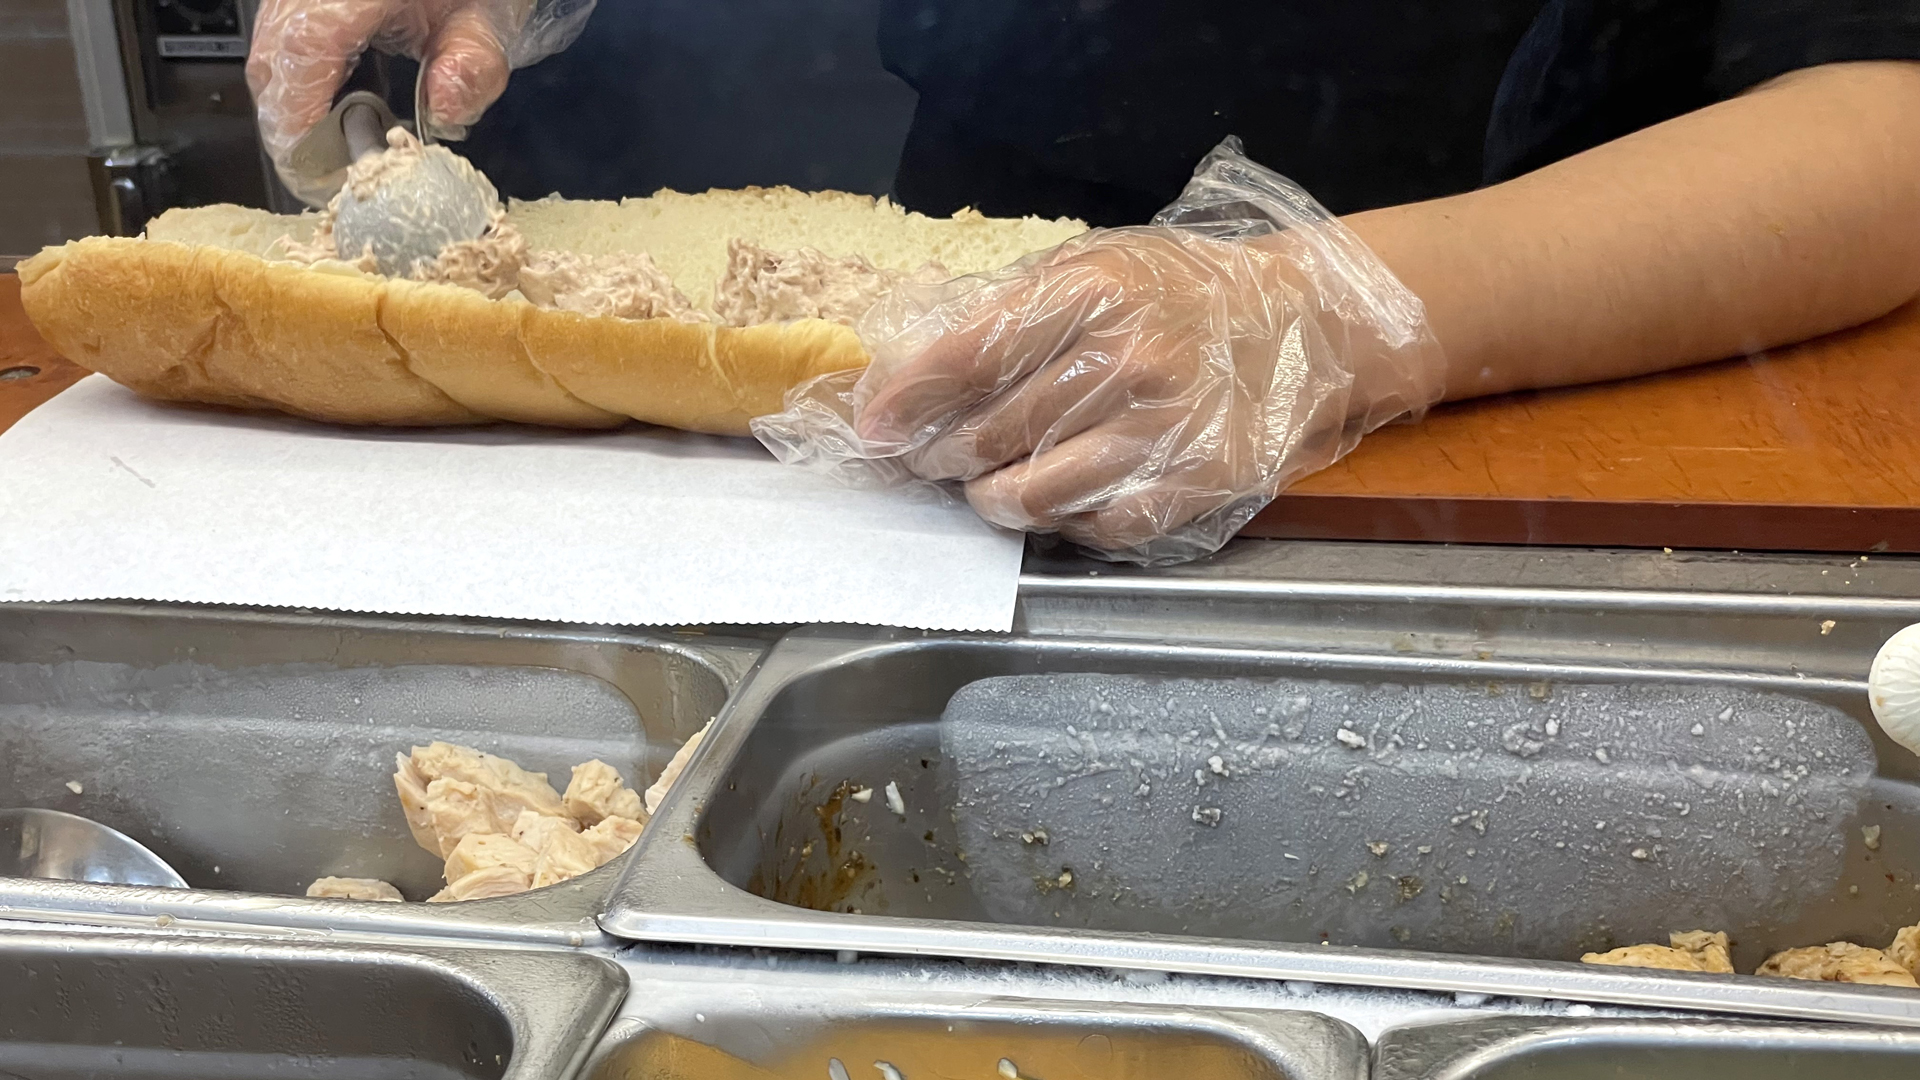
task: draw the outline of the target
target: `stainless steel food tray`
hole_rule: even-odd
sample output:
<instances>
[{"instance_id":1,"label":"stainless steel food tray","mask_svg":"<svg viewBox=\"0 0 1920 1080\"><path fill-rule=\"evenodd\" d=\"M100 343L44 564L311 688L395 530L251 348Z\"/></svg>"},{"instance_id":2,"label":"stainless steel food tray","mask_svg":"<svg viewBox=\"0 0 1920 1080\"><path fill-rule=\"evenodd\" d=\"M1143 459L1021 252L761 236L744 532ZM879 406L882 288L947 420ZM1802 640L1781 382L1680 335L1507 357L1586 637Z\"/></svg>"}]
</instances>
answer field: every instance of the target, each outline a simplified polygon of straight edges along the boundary
<instances>
[{"instance_id":1,"label":"stainless steel food tray","mask_svg":"<svg viewBox=\"0 0 1920 1080\"><path fill-rule=\"evenodd\" d=\"M1374 1080L1512 1080L1548 1076L1566 1080L1596 1080L1626 1076L1649 1080L1793 1080L1808 1077L1846 1077L1850 1080L1890 1080L1913 1076L1920 1067L1920 1034L1837 1025L1761 1024L1683 1019L1580 1019L1497 1017L1411 1027L1388 1032L1375 1047Z\"/></svg>"},{"instance_id":2,"label":"stainless steel food tray","mask_svg":"<svg viewBox=\"0 0 1920 1080\"><path fill-rule=\"evenodd\" d=\"M612 866L548 889L500 899L428 906L305 899L305 884L325 874L393 880L415 901L439 888L439 863L410 840L390 779L394 754L440 738L502 753L565 784L570 765L598 756L644 782L656 775L679 744L715 714L763 645L750 639L451 619L388 618L148 604L0 604L0 805L42 806L86 815L134 836L170 861L195 888L184 891L0 878L0 917L149 925L156 919L275 931L374 932L524 939L572 945L599 936L593 921L618 873Z\"/></svg>"},{"instance_id":3,"label":"stainless steel food tray","mask_svg":"<svg viewBox=\"0 0 1920 1080\"><path fill-rule=\"evenodd\" d=\"M601 926L631 939L1040 961L1811 1018L1920 1024L1920 995L1890 989L1601 969L1547 959L1279 941L1081 926L996 923L964 893L965 866L941 852L953 839L932 724L956 689L982 678L1022 672L1111 672L1210 677L1302 676L1380 681L1496 682L1512 688L1594 683L1701 687L1794 694L1845 712L1871 740L1873 794L1886 797L1876 850L1840 830L1845 872L1803 919L1776 920L1783 940L1748 940L1745 950L1825 940L1821 935L1920 921L1920 804L1913 781L1920 766L1867 722L1862 679L1875 645L1920 613L1920 603L1899 598L1691 591L1675 584L1627 589L1544 583L1519 586L1281 580L1255 573L1228 579L1099 573L1030 578L1023 586L1024 632L1009 639L807 628L786 637L742 687L629 867ZM876 787L890 775L900 782L915 836L895 836L873 826L887 819L878 793L856 808L841 778ZM1833 565L1797 568L1802 583ZM850 865L853 889L834 879Z\"/></svg>"},{"instance_id":4,"label":"stainless steel food tray","mask_svg":"<svg viewBox=\"0 0 1920 1080\"><path fill-rule=\"evenodd\" d=\"M1335 985L1104 971L1043 965L994 965L928 958L862 957L856 964L797 953L704 952L640 946L619 957L633 988L585 1072L600 1080L632 1076L818 1080L837 1058L849 1077L881 1077L874 1063L886 1062L904 1075L989 1077L1003 1057L1023 1076L1124 1078L1372 1075L1377 1080L1487 1080L1548 1075L1567 1080L1644 1076L1754 1078L1844 1075L1868 1078L1907 1076L1920 1062L1920 1033L1854 1024L1757 1023L1578 1003L1345 987Z\"/></svg>"},{"instance_id":5,"label":"stainless steel food tray","mask_svg":"<svg viewBox=\"0 0 1920 1080\"><path fill-rule=\"evenodd\" d=\"M10 931L0 933L0 1075L56 1079L104 1075L151 1080L250 1080L291 1076L348 1080L431 1078L435 1080L564 1080L574 1074L622 999L628 980L615 962L578 951L320 945L208 939L180 935Z\"/></svg>"},{"instance_id":6,"label":"stainless steel food tray","mask_svg":"<svg viewBox=\"0 0 1920 1080\"><path fill-rule=\"evenodd\" d=\"M1353 1025L1310 1009L1275 1008L1271 996L1255 1005L1223 994L1185 1002L1086 977L1051 978L1031 972L912 969L894 965L839 966L778 957L771 966L741 957L664 958L638 953L621 959L634 988L582 1074L590 1078L659 1077L681 1080L815 1080L821 1077L994 1077L1009 1069L1024 1077L1084 1077L1114 1080L1190 1077L1212 1080L1363 1080L1368 1074L1368 1042Z\"/></svg>"}]
</instances>

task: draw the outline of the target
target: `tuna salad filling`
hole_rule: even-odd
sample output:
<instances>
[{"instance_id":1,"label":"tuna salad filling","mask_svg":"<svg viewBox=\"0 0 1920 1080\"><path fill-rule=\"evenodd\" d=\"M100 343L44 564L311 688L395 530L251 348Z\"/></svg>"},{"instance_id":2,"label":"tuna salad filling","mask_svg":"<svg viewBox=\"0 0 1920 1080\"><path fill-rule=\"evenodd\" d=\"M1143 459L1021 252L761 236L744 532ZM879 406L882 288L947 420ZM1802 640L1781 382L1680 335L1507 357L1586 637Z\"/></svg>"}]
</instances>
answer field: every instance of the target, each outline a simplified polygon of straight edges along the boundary
<instances>
[{"instance_id":1,"label":"tuna salad filling","mask_svg":"<svg viewBox=\"0 0 1920 1080\"><path fill-rule=\"evenodd\" d=\"M693 322L707 321L646 253L590 256L570 252L544 251L532 254L521 267L518 281L521 295L538 306L590 315L631 319L670 318Z\"/></svg>"},{"instance_id":2,"label":"tuna salad filling","mask_svg":"<svg viewBox=\"0 0 1920 1080\"><path fill-rule=\"evenodd\" d=\"M813 318L852 324L897 283L904 281L938 283L952 276L938 263L929 262L910 275L877 268L859 255L833 258L809 247L780 253L737 238L729 242L729 263L714 292L713 308L720 323L735 326Z\"/></svg>"},{"instance_id":3,"label":"tuna salad filling","mask_svg":"<svg viewBox=\"0 0 1920 1080\"><path fill-rule=\"evenodd\" d=\"M464 287L496 300L516 294L542 308L626 319L669 318L739 327L817 318L851 325L890 289L901 282L936 283L951 277L944 267L931 261L910 274L877 267L861 256L832 257L810 247L778 252L739 238L729 241L727 267L714 289L711 313L697 309L645 252L591 256L567 251L532 250L502 208L497 208L481 237L448 245L431 264L417 263L409 279ZM355 254L338 251L334 227L342 194L366 199L385 183L437 153L456 157L440 146L425 146L402 128L389 132L387 150L366 155L349 167L343 191L324 209L311 243L284 241L277 250L281 258L315 268L380 273L370 247Z\"/></svg>"}]
</instances>

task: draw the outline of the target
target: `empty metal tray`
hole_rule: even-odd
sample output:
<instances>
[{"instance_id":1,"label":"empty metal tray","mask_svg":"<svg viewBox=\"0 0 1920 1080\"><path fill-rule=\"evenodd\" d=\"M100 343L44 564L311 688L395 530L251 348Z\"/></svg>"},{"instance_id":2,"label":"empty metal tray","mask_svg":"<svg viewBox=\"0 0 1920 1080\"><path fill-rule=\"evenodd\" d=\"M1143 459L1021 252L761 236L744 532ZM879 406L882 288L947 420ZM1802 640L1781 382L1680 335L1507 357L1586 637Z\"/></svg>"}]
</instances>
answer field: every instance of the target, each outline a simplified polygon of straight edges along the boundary
<instances>
[{"instance_id":1,"label":"empty metal tray","mask_svg":"<svg viewBox=\"0 0 1920 1080\"><path fill-rule=\"evenodd\" d=\"M127 604L0 605L0 805L38 806L83 814L133 836L170 862L193 887L189 892L0 878L0 908L17 918L42 908L58 918L154 917L319 928L501 934L572 943L590 935L616 872L608 869L535 893L455 905L389 904L304 899L307 883L326 875L383 878L418 901L440 888L440 863L411 841L391 780L394 755L416 744L445 739L500 753L565 785L570 766L597 756L644 784L657 774L678 744L716 714L758 646L687 635L633 633L458 620L398 619Z\"/></svg>"},{"instance_id":2,"label":"empty metal tray","mask_svg":"<svg viewBox=\"0 0 1920 1080\"><path fill-rule=\"evenodd\" d=\"M1728 929L1744 971L1772 949L1846 938L1878 944L1920 917L1920 799L1915 760L1871 725L1861 679L1875 643L1916 613L1909 601L1564 589L1317 587L1195 581L1054 581L1023 585L1028 632L1007 638L805 628L786 637L744 685L632 862L602 926L615 935L644 939L1053 961L1920 1025L1920 994L1864 987L1597 968L1570 963L1583 950L1658 938L1667 929ZM1480 804L1389 803L1375 836L1347 819L1338 754L1373 757L1321 723L1325 807L1317 818L1273 820L1284 841L1262 845L1261 819L1240 813L1238 842L1222 842L1235 809L1210 796L1241 763L1195 755L1191 817L1162 811L1151 829L1121 817L1104 837L1084 814L1074 837L1049 835L1044 817L994 816L995 774L963 768L940 718L959 690L998 676L1093 673L1195 680L1268 680L1355 688L1353 740L1391 740L1395 718L1364 714L1396 688L1442 687L1458 703L1475 691L1503 712L1462 749L1501 766L1481 775ZM1490 815L1506 779L1519 783L1553 708L1598 700L1626 710L1681 700L1693 710L1722 692L1738 704L1693 718L1735 783L1724 800L1686 785L1718 782L1678 759L1678 775L1607 775L1612 763L1633 760L1633 716L1610 714L1607 740L1562 738L1559 783L1581 798L1548 822L1554 790ZM1251 870L1319 875L1293 910L1266 908L1244 853L1272 846L1273 861ZM1718 837L1701 823L1740 829L1741 856L1694 868ZM1674 664L1652 663L1652 637L1678 626L1693 639ZM1574 873L1589 852L1602 869L1556 892L1528 875ZM1342 647L1309 649L1314 620L1332 618ZM1018 747L1063 752L1078 735L1064 716L1051 742ZM1820 625L1845 619L1853 646L1841 650ZM1017 801L1042 779L1036 766L1005 792ZM1662 738L1673 747L1697 737L1665 718ZM1135 779L1140 762L1081 762ZM1220 736L1204 718L1184 717L1200 743ZM1742 816L1746 798L1792 813ZM1662 806L1634 805L1653 776ZM1639 875L1610 897L1604 882L1613 873ZM1774 762L1773 740L1793 741L1793 755ZM1182 871L1154 881L1144 868L1164 864ZM1669 925L1674 919L1715 918L1721 925ZM1614 811L1577 820L1598 799ZM1125 803L1126 788L1089 791ZM1140 640L1148 614L1160 640Z\"/></svg>"},{"instance_id":3,"label":"empty metal tray","mask_svg":"<svg viewBox=\"0 0 1920 1080\"><path fill-rule=\"evenodd\" d=\"M1313 1012L1067 999L1046 996L1045 979L1010 977L989 992L920 972L804 966L778 969L710 964L675 965L637 957L626 963L634 990L584 1072L594 1080L919 1080L935 1077L1125 1080L1363 1080L1367 1074L1367 1040L1350 1024Z\"/></svg>"},{"instance_id":4,"label":"empty metal tray","mask_svg":"<svg viewBox=\"0 0 1920 1080\"><path fill-rule=\"evenodd\" d=\"M1374 1080L1614 1080L1623 1076L1644 1080L1800 1080L1811 1077L1844 1077L1848 1080L1895 1080L1920 1074L1920 1035L1907 1031L1876 1030L1840 1025L1763 1025L1683 1019L1635 1019L1583 1020L1489 1018L1388 1031L1375 1050Z\"/></svg>"},{"instance_id":5,"label":"empty metal tray","mask_svg":"<svg viewBox=\"0 0 1920 1080\"><path fill-rule=\"evenodd\" d=\"M0 1076L53 1080L111 1077L144 1080L564 1080L574 1074L625 993L626 977L612 961L578 952L296 945L152 935L0 932Z\"/></svg>"}]
</instances>

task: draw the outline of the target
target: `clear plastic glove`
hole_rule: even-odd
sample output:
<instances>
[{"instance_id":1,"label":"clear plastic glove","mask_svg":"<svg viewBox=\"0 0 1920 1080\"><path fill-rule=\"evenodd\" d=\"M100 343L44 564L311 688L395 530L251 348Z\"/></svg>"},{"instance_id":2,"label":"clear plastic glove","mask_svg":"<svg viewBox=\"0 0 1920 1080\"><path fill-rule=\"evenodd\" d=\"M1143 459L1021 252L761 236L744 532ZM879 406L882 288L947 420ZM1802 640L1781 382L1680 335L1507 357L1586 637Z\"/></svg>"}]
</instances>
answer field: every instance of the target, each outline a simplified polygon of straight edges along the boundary
<instances>
[{"instance_id":1,"label":"clear plastic glove","mask_svg":"<svg viewBox=\"0 0 1920 1080\"><path fill-rule=\"evenodd\" d=\"M297 196L317 206L333 193L290 173L286 163L291 148L331 110L334 97L367 47L414 58L427 65L427 93L434 132L457 138L504 92L509 72L564 49L578 36L597 0L264 0L255 21L246 73L254 97L264 144L283 179Z\"/></svg>"},{"instance_id":2,"label":"clear plastic glove","mask_svg":"<svg viewBox=\"0 0 1920 1080\"><path fill-rule=\"evenodd\" d=\"M1181 198L1145 227L1095 230L999 271L932 286L902 285L867 314L856 328L875 359L866 370L821 376L789 392L784 412L752 421L755 435L783 460L826 469L852 482L962 481L968 502L987 520L1012 529L1058 533L1103 558L1152 564L1186 561L1216 551L1286 485L1350 452L1363 434L1398 416L1417 415L1442 396L1445 363L1421 304L1355 236L1295 184L1247 159L1231 138L1204 161Z\"/></svg>"}]
</instances>

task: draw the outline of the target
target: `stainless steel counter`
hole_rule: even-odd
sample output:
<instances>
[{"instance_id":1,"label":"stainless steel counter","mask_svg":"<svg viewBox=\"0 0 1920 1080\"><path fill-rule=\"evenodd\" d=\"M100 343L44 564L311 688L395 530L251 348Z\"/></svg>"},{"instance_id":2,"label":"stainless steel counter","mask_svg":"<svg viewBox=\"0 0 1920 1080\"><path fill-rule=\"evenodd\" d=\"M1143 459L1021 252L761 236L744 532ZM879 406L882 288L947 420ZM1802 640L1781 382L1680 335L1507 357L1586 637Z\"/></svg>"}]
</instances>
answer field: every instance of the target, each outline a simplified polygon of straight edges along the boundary
<instances>
[{"instance_id":1,"label":"stainless steel counter","mask_svg":"<svg viewBox=\"0 0 1920 1080\"><path fill-rule=\"evenodd\" d=\"M1335 550L1277 545L1235 552L1214 566L1153 574L1061 565L1024 583L1023 633L1010 639L807 627L784 638L747 680L634 856L602 927L624 938L1096 965L1920 1025L1920 995L1871 987L1652 973L1569 964L1585 948L1646 940L1665 919L1714 910L1756 963L1763 950L1848 936L1883 939L1920 915L1920 816L1914 756L1886 741L1865 710L1863 675L1880 640L1920 614L1920 602L1887 595L1915 579L1910 561L1673 559L1665 555L1348 549L1354 572L1337 580ZM1503 927L1497 899L1490 924L1449 936L1445 911L1418 922L1383 888L1363 895L1368 870L1396 885L1414 875L1326 845L1345 809L1324 817L1325 837L1298 836L1283 857L1340 869L1352 892L1336 908L1375 904L1377 919L1342 919L1349 932L1320 940L1281 920L1189 919L1182 911L1219 899L1210 883L1240 878L1246 847L1213 843L1220 817L1169 815L1099 867L1099 828L1081 813L1078 865L1059 859L1060 843L999 829L1000 849L959 843L968 817L994 814L979 797L965 807L945 709L957 691L989 678L1073 673L1298 686L1323 680L1370 693L1389 688L1475 687L1552 703L1607 688L1708 691L1805 710L1782 721L1843 740L1856 783L1836 808L1809 816L1819 835L1776 837L1765 872L1790 879L1803 856L1809 869L1789 890L1714 908L1728 881L1691 874L1684 856L1711 852L1718 836L1698 824L1747 829L1741 798L1676 829L1693 840L1667 839L1673 866L1622 895L1621 937L1573 920L1553 952L1492 942ZM1432 834L1464 834L1441 881L1525 878L1542 838L1494 828L1472 808L1450 807L1460 820L1424 823ZM1126 906L1118 897L1142 884L1123 864L1158 864L1197 845L1209 851L1185 861L1184 906ZM1566 780L1568 794L1618 801L1637 781L1608 767L1608 746L1595 743L1589 769ZM1621 875L1660 865L1661 832L1610 854ZM1729 708L1701 716L1735 745L1750 714ZM1527 748L1473 759L1517 768L1482 779L1521 784ZM1835 584L1818 595L1750 587L1770 564L1789 585ZM1505 917L1549 923L1566 913L1523 903ZM894 782L902 799L891 811L877 793L880 787ZM1763 777L1754 764L1755 796L1789 780ZM1096 867L1117 890L1088 896ZM1437 887L1398 900L1447 904ZM1392 771L1373 748L1354 759ZM1692 807L1679 801L1660 820L1684 818ZM1044 759L1062 745L1021 745ZM1020 875L1023 853L1046 872ZM998 862L984 882L980 859Z\"/></svg>"},{"instance_id":2,"label":"stainless steel counter","mask_svg":"<svg viewBox=\"0 0 1920 1080\"><path fill-rule=\"evenodd\" d=\"M512 985L551 986L549 975L513 974L513 957L614 957L634 990L587 1063L597 1013L581 1011L561 1058L541 1051L540 1075L782 1076L926 1074L940 1053L1046 1080L1108 1061L1204 1077L1517 1076L1541 1061L1576 1077L1684 1062L1689 1075L1764 1075L1781 1060L1875 1076L1919 1062L1920 991L1579 966L1572 955L1693 910L1727 919L1745 965L1764 949L1843 936L1866 941L1920 917L1920 761L1883 738L1864 710L1863 675L1880 641L1920 615L1920 560L1243 542L1203 565L1147 573L1069 559L1030 558L1015 635L942 635L835 627L678 633L125 604L0 606L0 798L94 815L154 846L187 872L188 891L0 881L0 948L44 960L55 941L138 965L203 949L211 971L255 954L296 970L319 950L357 975L304 974L295 982L330 999L400 955L447 950L507 965L492 1005L447 1007L496 1037ZM717 714L715 730L633 854L573 883L497 901L402 907L290 896L321 873L385 875L417 897L435 886L433 860L412 848L386 778L394 750L439 737L481 746L552 771L596 755L649 779L681 740ZM1523 790L1557 767L1552 794L1605 801L1688 782L1684 727L1635 747L1622 708L1690 707L1716 693L1738 704L1708 737L1729 803L1659 811L1662 849L1593 845L1593 862L1538 854L1563 836L1520 827L1520 815L1441 813L1403 779L1434 775L1411 741L1456 714L1503 723L1458 740L1463 792L1484 781ZM1048 686L1057 676L1167 684L1212 707L1273 693L1310 700L1300 734L1249 739L1224 712L1217 731L1107 770L1069 716L961 737L947 710L986 688ZM1136 811L1097 828L1100 783L1144 770L1159 788L1190 765L1221 819ZM989 789L1029 790L1040 771L980 772L998 738L1032 762L1079 762L1056 796L1018 796L1042 841L1021 839ZM1632 900L1610 915L1603 881L1689 849L1708 824L1768 855L1671 867L1616 894ZM0 1010L0 1041L96 1045L19 1004ZM1342 693L1382 715L1340 712L1367 749L1328 740L1318 717ZM1560 907L1524 875L1547 867L1579 879ZM1237 849L1318 867L1259 885L1265 858L1232 858ZM1569 723L1602 712L1607 731L1542 736L1548 714ZM1711 878L1730 867L1767 869L1766 880L1722 890ZM417 1075L504 1075L450 1057ZM1342 831L1404 828L1376 853ZM1321 775L1326 810L1280 780ZM1344 817L1350 797L1406 812ZM1743 735L1792 750L1748 760ZM1285 811L1269 837L1256 828L1261 807ZM1760 834L1779 819L1800 831L1776 841ZM1652 751L1675 755L1679 780L1662 773ZM1208 904L1165 906L1219 884ZM1418 858L1446 860L1445 874L1411 869ZM242 1053L286 1051L277 1034Z\"/></svg>"}]
</instances>

